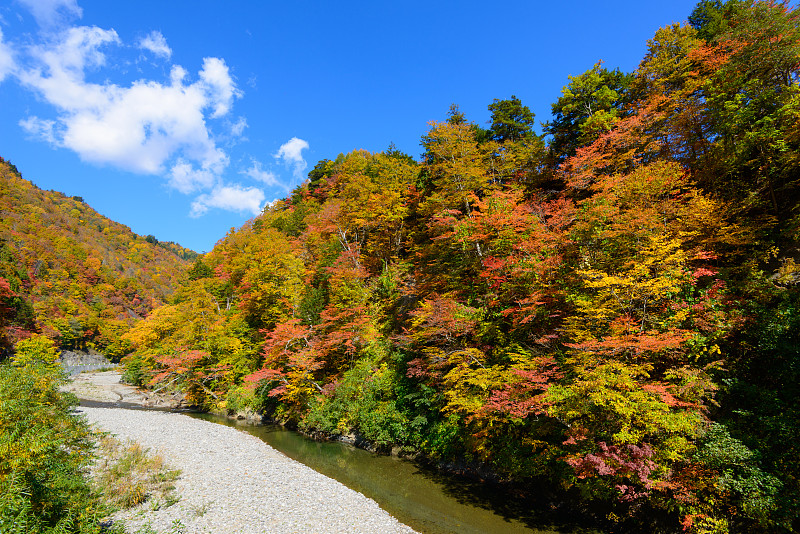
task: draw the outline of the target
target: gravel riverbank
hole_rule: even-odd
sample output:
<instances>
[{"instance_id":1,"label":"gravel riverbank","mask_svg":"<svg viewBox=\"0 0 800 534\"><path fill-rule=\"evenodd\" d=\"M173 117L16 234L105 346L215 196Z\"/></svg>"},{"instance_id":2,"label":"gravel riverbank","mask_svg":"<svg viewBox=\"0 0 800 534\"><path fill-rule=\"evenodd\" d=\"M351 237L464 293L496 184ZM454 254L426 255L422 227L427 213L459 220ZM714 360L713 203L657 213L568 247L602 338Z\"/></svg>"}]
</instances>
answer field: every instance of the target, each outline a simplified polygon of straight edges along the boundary
<instances>
[{"instance_id":1,"label":"gravel riverbank","mask_svg":"<svg viewBox=\"0 0 800 534\"><path fill-rule=\"evenodd\" d=\"M398 522L370 499L321 474L285 456L257 438L232 428L173 413L115 408L79 407L91 423L123 440L131 439L161 454L170 466L183 472L175 485L181 500L172 506L153 511L148 504L116 515L113 519L125 521L128 533L145 532L194 534L241 533L414 533L412 529Z\"/></svg>"}]
</instances>

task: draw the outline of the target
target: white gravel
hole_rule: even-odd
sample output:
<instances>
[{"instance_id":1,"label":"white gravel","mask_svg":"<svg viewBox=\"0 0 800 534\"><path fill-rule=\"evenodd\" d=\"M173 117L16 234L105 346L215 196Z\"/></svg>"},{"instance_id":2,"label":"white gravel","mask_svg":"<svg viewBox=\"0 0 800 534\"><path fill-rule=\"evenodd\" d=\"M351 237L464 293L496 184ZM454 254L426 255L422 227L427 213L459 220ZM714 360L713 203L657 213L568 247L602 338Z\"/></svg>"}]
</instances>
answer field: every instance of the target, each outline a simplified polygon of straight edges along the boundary
<instances>
[{"instance_id":1,"label":"white gravel","mask_svg":"<svg viewBox=\"0 0 800 534\"><path fill-rule=\"evenodd\" d=\"M90 422L122 439L131 439L161 454L170 466L182 471L176 487L180 500L172 506L154 511L147 504L114 517L124 520L128 532L191 533L370 533L414 533L412 529L398 522L370 499L323 475L285 456L257 438L233 428L172 413L151 411L80 407Z\"/></svg>"}]
</instances>

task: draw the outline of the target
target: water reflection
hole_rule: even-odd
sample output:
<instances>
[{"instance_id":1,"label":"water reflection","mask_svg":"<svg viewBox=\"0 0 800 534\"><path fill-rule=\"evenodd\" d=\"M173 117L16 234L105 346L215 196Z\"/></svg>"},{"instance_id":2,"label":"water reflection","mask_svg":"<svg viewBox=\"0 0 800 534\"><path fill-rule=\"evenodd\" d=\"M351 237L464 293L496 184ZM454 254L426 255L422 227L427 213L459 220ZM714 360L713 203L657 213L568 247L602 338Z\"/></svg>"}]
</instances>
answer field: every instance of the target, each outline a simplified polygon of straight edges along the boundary
<instances>
[{"instance_id":1,"label":"water reflection","mask_svg":"<svg viewBox=\"0 0 800 534\"><path fill-rule=\"evenodd\" d=\"M191 414L195 417L236 427L255 435L279 451L325 475L336 480L376 501L381 507L402 522L423 533L432 534L458 534L594 532L577 524L574 514L551 509L549 502L536 503L521 499L502 489L451 477L395 457L378 455L340 443L318 442L275 425L257 425L206 414Z\"/></svg>"}]
</instances>

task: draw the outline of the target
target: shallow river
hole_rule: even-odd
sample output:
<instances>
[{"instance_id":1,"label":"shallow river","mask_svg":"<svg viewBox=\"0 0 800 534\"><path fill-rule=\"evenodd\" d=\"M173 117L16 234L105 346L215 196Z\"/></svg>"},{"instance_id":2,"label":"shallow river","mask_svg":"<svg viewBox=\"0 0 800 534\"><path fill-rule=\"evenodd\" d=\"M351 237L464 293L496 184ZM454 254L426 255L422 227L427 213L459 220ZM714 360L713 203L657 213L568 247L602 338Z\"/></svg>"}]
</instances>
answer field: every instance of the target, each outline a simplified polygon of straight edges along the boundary
<instances>
[{"instance_id":1,"label":"shallow river","mask_svg":"<svg viewBox=\"0 0 800 534\"><path fill-rule=\"evenodd\" d=\"M554 533L560 532L537 520L529 504L497 488L464 481L430 471L411 462L394 457L375 454L340 443L315 441L276 425L259 425L206 414L189 414L193 417L237 427L258 437L277 450L325 475L334 479L374 500L397 519L418 531L425 534Z\"/></svg>"}]
</instances>

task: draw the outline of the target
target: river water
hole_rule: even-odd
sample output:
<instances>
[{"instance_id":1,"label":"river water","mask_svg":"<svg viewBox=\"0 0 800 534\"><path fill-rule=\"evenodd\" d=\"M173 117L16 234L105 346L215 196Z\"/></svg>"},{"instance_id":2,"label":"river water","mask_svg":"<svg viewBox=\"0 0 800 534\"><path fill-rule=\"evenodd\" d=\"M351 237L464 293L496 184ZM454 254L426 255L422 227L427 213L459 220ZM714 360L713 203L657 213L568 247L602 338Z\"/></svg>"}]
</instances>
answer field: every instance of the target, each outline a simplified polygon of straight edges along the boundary
<instances>
[{"instance_id":1,"label":"river water","mask_svg":"<svg viewBox=\"0 0 800 534\"><path fill-rule=\"evenodd\" d=\"M475 483L440 474L409 461L390 456L376 454L337 442L319 442L276 425L255 424L207 414L189 414L193 417L231 426L255 435L277 450L327 476L334 479L374 500L384 509L400 521L422 533L431 534L479 534L556 533L564 531L546 524L532 508L530 504L498 487ZM590 532L573 524L566 529L572 532Z\"/></svg>"}]
</instances>

